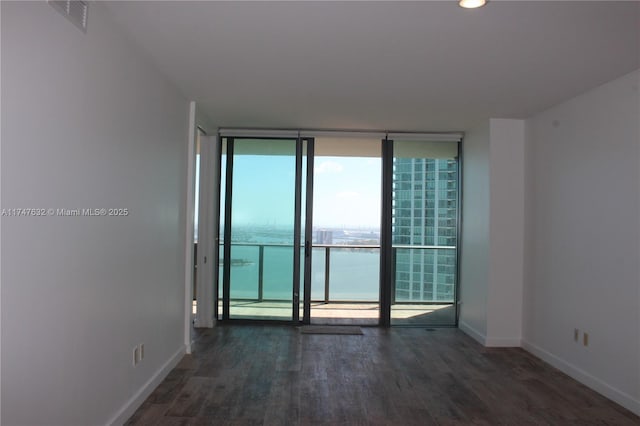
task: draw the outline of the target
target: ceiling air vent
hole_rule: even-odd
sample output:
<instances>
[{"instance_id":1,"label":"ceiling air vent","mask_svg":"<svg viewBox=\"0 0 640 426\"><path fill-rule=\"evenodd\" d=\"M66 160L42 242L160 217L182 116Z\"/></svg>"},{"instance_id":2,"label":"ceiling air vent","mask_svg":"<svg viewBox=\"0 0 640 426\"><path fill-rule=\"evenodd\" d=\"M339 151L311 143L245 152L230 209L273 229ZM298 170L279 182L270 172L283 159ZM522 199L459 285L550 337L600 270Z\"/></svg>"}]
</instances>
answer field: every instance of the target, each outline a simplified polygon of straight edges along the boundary
<instances>
[{"instance_id":1,"label":"ceiling air vent","mask_svg":"<svg viewBox=\"0 0 640 426\"><path fill-rule=\"evenodd\" d=\"M88 4L86 1L74 0L49 0L48 3L54 7L59 12L66 17L81 30L86 33L88 9Z\"/></svg>"}]
</instances>

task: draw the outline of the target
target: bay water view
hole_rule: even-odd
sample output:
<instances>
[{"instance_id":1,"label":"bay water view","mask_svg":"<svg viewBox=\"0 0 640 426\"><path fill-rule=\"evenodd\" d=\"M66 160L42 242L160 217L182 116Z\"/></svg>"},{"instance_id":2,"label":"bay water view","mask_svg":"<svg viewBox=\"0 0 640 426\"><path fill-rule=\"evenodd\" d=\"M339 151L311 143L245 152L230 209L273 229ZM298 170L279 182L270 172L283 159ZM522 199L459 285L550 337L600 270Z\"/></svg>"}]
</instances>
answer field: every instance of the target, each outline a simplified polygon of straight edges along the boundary
<instances>
[{"instance_id":1,"label":"bay water view","mask_svg":"<svg viewBox=\"0 0 640 426\"><path fill-rule=\"evenodd\" d=\"M313 246L321 243L322 247L313 247L312 258L311 300L324 300L326 246L330 246L330 301L377 301L379 297L379 249L367 246L379 246L379 234L377 230L365 229L350 230L340 229L314 229ZM263 250L263 298L269 300L291 300L293 276L293 247L291 230L268 227L248 227L234 228L232 234L231 263L231 299L257 299L260 268L260 251ZM222 277L222 259L220 259L220 280ZM302 284L303 263L301 262L301 288ZM304 260L304 250L301 250L301 261ZM353 246L365 246L359 249ZM222 258L222 244L220 250Z\"/></svg>"}]
</instances>

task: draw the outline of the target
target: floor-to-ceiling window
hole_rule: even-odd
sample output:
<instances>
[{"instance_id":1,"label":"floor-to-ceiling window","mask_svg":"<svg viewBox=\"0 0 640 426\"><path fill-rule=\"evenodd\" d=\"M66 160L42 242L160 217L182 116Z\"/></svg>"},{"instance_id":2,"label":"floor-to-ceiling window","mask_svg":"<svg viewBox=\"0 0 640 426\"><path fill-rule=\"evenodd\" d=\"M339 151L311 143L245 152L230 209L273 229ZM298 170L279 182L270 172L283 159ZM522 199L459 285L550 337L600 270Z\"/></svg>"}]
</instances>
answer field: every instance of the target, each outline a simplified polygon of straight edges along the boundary
<instances>
[{"instance_id":1,"label":"floor-to-ceiling window","mask_svg":"<svg viewBox=\"0 0 640 426\"><path fill-rule=\"evenodd\" d=\"M458 245L458 141L410 141L394 140L393 145L392 210L393 280L391 315L391 324L405 324L455 325L456 320L456 296Z\"/></svg>"},{"instance_id":2,"label":"floor-to-ceiling window","mask_svg":"<svg viewBox=\"0 0 640 426\"><path fill-rule=\"evenodd\" d=\"M311 274L311 299L310 320L311 324L343 324L376 325L379 320L380 277L379 273L380 253L381 163L381 140L377 135L356 137L345 135L316 137L315 142L313 206L313 252Z\"/></svg>"},{"instance_id":3,"label":"floor-to-ceiling window","mask_svg":"<svg viewBox=\"0 0 640 426\"><path fill-rule=\"evenodd\" d=\"M220 137L220 261L218 283L218 319L265 319L330 324L456 325L459 201L459 135L446 135L440 139L432 135L425 140L409 137L334 135L302 138L298 135L289 137Z\"/></svg>"}]
</instances>

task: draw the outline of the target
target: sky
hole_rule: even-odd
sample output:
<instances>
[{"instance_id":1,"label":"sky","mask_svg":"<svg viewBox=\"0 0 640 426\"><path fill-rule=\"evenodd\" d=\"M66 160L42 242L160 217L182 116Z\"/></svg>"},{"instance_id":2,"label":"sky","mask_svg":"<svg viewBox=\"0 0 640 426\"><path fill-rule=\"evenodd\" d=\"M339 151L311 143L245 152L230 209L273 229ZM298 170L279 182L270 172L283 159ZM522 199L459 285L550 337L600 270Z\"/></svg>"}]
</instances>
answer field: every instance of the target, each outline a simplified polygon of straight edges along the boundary
<instances>
[{"instance_id":1,"label":"sky","mask_svg":"<svg viewBox=\"0 0 640 426\"><path fill-rule=\"evenodd\" d=\"M316 157L314 165L314 228L325 227L378 229L380 222L380 196L381 162L379 158L327 157ZM292 226L294 211L295 160L294 156L265 156L243 155L234 157L233 220L234 225L283 226Z\"/></svg>"},{"instance_id":2,"label":"sky","mask_svg":"<svg viewBox=\"0 0 640 426\"><path fill-rule=\"evenodd\" d=\"M333 227L378 229L380 225L381 191L381 158L333 157L316 157L314 165L314 204L313 219L314 227Z\"/></svg>"},{"instance_id":3,"label":"sky","mask_svg":"<svg viewBox=\"0 0 640 426\"><path fill-rule=\"evenodd\" d=\"M232 223L238 226L254 225L261 226L293 226L295 185L295 156L271 155L234 155Z\"/></svg>"}]
</instances>

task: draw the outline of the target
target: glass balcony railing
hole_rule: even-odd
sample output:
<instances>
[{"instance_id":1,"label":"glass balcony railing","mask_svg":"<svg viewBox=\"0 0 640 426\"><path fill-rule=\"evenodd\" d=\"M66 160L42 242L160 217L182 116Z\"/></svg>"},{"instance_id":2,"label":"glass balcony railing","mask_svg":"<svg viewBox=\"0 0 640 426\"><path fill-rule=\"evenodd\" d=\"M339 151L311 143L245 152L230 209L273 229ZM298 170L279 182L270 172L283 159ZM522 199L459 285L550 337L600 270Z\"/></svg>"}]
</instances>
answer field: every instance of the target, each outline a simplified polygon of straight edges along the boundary
<instances>
[{"instance_id":1,"label":"glass balcony railing","mask_svg":"<svg viewBox=\"0 0 640 426\"><path fill-rule=\"evenodd\" d=\"M380 245L345 245L313 244L312 249L311 302L379 302ZM285 244L243 243L233 243L231 249L231 300L272 301L282 301L291 300L293 276L292 258L294 246ZM394 245L395 284L391 303L454 303L456 246L414 246ZM223 260L219 259L220 282L221 284Z\"/></svg>"},{"instance_id":2,"label":"glass balcony railing","mask_svg":"<svg viewBox=\"0 0 640 426\"><path fill-rule=\"evenodd\" d=\"M312 301L322 301L326 303L339 301L370 302L377 302L379 298L379 273L380 245L330 245L318 244L313 246L312 265L311 296Z\"/></svg>"}]
</instances>

